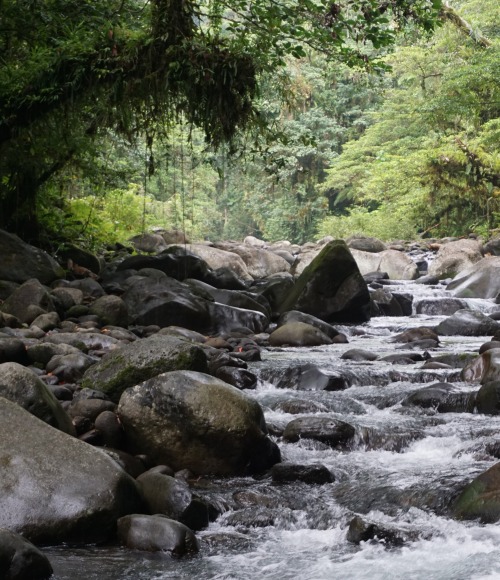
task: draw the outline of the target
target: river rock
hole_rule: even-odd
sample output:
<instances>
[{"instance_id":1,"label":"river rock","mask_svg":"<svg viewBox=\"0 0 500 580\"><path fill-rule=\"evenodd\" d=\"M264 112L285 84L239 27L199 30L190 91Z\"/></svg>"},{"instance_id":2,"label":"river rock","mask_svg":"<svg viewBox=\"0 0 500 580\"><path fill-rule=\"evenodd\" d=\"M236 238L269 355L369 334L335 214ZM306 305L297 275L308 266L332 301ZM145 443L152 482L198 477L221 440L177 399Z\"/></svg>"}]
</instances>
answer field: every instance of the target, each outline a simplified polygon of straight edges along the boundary
<instances>
[{"instance_id":1,"label":"river rock","mask_svg":"<svg viewBox=\"0 0 500 580\"><path fill-rule=\"evenodd\" d=\"M135 482L104 453L63 433L41 421L10 401L0 398L0 494L2 498L2 509L0 513L0 526L21 534L32 541L43 543L72 542L97 542L110 538L118 518L141 508L141 499Z\"/></svg>"},{"instance_id":2,"label":"river rock","mask_svg":"<svg viewBox=\"0 0 500 580\"><path fill-rule=\"evenodd\" d=\"M477 298L494 299L500 294L500 257L486 257L461 272L448 284L447 289L451 291L455 296L463 298Z\"/></svg>"},{"instance_id":3,"label":"river rock","mask_svg":"<svg viewBox=\"0 0 500 580\"><path fill-rule=\"evenodd\" d=\"M409 541L415 541L418 537L418 533L408 533L390 526L367 521L359 516L357 516L350 522L347 534L347 541L356 544L373 540L383 543L386 547L401 547Z\"/></svg>"},{"instance_id":4,"label":"river rock","mask_svg":"<svg viewBox=\"0 0 500 580\"><path fill-rule=\"evenodd\" d=\"M401 403L402 407L411 406L415 406L428 409L433 409L440 413L453 412L453 413L462 412L473 412L476 400L476 393L462 392L456 389L452 384L439 382L418 390L405 398Z\"/></svg>"},{"instance_id":5,"label":"river rock","mask_svg":"<svg viewBox=\"0 0 500 580\"><path fill-rule=\"evenodd\" d=\"M30 279L36 278L43 284L49 284L56 279L64 277L64 270L60 267L58 263L45 252L26 243L15 235L0 229L0 280L23 283Z\"/></svg>"},{"instance_id":6,"label":"river rock","mask_svg":"<svg viewBox=\"0 0 500 580\"><path fill-rule=\"evenodd\" d=\"M52 577L53 571L52 567L47 557L29 541L20 535L6 529L0 528L0 577L4 580L47 580Z\"/></svg>"},{"instance_id":7,"label":"river rock","mask_svg":"<svg viewBox=\"0 0 500 580\"><path fill-rule=\"evenodd\" d=\"M265 279L257 280L251 285L251 290L264 296L270 305L273 315L277 314L280 305L285 299L294 284L294 280L293 276L287 273L280 273Z\"/></svg>"},{"instance_id":8,"label":"river rock","mask_svg":"<svg viewBox=\"0 0 500 580\"><path fill-rule=\"evenodd\" d=\"M118 537L121 542L130 549L154 552L168 552L173 556L178 557L198 553L199 545L195 535L189 528L181 523L160 515L142 515L134 514L118 519Z\"/></svg>"},{"instance_id":9,"label":"river rock","mask_svg":"<svg viewBox=\"0 0 500 580\"><path fill-rule=\"evenodd\" d=\"M463 239L454 241L441 245L435 258L429 267L428 272L429 275L438 277L440 279L457 276L456 275L482 259L481 246L476 240L468 239Z\"/></svg>"},{"instance_id":10,"label":"river rock","mask_svg":"<svg viewBox=\"0 0 500 580\"><path fill-rule=\"evenodd\" d=\"M370 351L365 350L361 349L350 349L342 354L340 358L344 360L351 360L359 362L364 361L373 361L378 359L378 355Z\"/></svg>"},{"instance_id":11,"label":"river rock","mask_svg":"<svg viewBox=\"0 0 500 580\"><path fill-rule=\"evenodd\" d=\"M232 366L221 366L215 372L214 376L223 381L241 390L244 389L256 389L258 379L256 375L250 371Z\"/></svg>"},{"instance_id":12,"label":"river rock","mask_svg":"<svg viewBox=\"0 0 500 580\"><path fill-rule=\"evenodd\" d=\"M500 329L500 324L481 312L463 309L458 311L437 325L436 331L439 335L450 336L460 335L465 336L486 336L491 335Z\"/></svg>"},{"instance_id":13,"label":"river rock","mask_svg":"<svg viewBox=\"0 0 500 580\"><path fill-rule=\"evenodd\" d=\"M244 244L237 244L226 242L220 242L216 244L217 248L237 254L243 260L250 275L255 279L266 278L274 274L282 272L288 272L290 269L290 265L285 259L274 253L261 248L251 246Z\"/></svg>"},{"instance_id":14,"label":"river rock","mask_svg":"<svg viewBox=\"0 0 500 580\"><path fill-rule=\"evenodd\" d=\"M500 380L494 380L483 384L477 393L476 398L476 402L477 412L490 415L496 415L500 414Z\"/></svg>"},{"instance_id":15,"label":"river rock","mask_svg":"<svg viewBox=\"0 0 500 580\"><path fill-rule=\"evenodd\" d=\"M191 342L171 336L159 335L153 335L147 338L135 342L113 351L105 355L100 362L91 367L85 372L82 382L82 387L95 388L104 392L114 401L118 401L124 390L152 377L168 371L179 370L191 370L203 372L207 372L207 358L202 348Z\"/></svg>"},{"instance_id":16,"label":"river rock","mask_svg":"<svg viewBox=\"0 0 500 580\"><path fill-rule=\"evenodd\" d=\"M327 417L308 416L297 418L288 423L283 434L283 438L287 441L292 442L296 442L300 439L314 439L335 448L344 447L352 440L355 434L355 429L349 424L339 420Z\"/></svg>"},{"instance_id":17,"label":"river rock","mask_svg":"<svg viewBox=\"0 0 500 580\"><path fill-rule=\"evenodd\" d=\"M233 272L242 280L247 281L252 281L253 277L251 276L245 263L240 256L233 252L201 244L192 244L187 246L187 249L200 257L214 270L221 268L227 267Z\"/></svg>"},{"instance_id":18,"label":"river rock","mask_svg":"<svg viewBox=\"0 0 500 580\"><path fill-rule=\"evenodd\" d=\"M141 252L152 253L156 253L160 252L165 249L166 249L167 245L164 239L160 234L149 232L144 233L140 234L133 237L129 240L133 245L137 251Z\"/></svg>"},{"instance_id":19,"label":"river rock","mask_svg":"<svg viewBox=\"0 0 500 580\"><path fill-rule=\"evenodd\" d=\"M320 485L335 482L335 479L333 475L324 465L316 464L303 465L291 463L282 463L274 465L271 469L271 473L272 481L276 483L288 483L296 481L300 481L309 484L318 484Z\"/></svg>"},{"instance_id":20,"label":"river rock","mask_svg":"<svg viewBox=\"0 0 500 580\"><path fill-rule=\"evenodd\" d=\"M296 310L292 310L286 312L280 316L277 322L277 326L279 327L292 322L299 322L310 325L316 328L333 340L335 340L340 334L336 328L314 316Z\"/></svg>"},{"instance_id":21,"label":"river rock","mask_svg":"<svg viewBox=\"0 0 500 580\"><path fill-rule=\"evenodd\" d=\"M417 278L419 274L417 265L405 253L395 250L385 250L379 253L374 253L352 249L351 252L358 266L360 271L363 275L375 272L382 272L387 274L390 279L395 280L413 280Z\"/></svg>"},{"instance_id":22,"label":"river rock","mask_svg":"<svg viewBox=\"0 0 500 580\"><path fill-rule=\"evenodd\" d=\"M479 382L482 384L495 381L500 380L500 349L488 349L479 356L476 357L465 366L461 373L462 380L466 382Z\"/></svg>"},{"instance_id":23,"label":"river rock","mask_svg":"<svg viewBox=\"0 0 500 580\"><path fill-rule=\"evenodd\" d=\"M467 303L463 300L455 298L441 298L435 299L429 298L431 299L422 299L418 300L415 310L417 314L423 314L431 316L448 316L452 315L459 310L467 308Z\"/></svg>"},{"instance_id":24,"label":"river rock","mask_svg":"<svg viewBox=\"0 0 500 580\"><path fill-rule=\"evenodd\" d=\"M27 355L24 343L19 339L13 337L3 338L0 337L0 363L10 362L14 362L22 364L27 362Z\"/></svg>"},{"instance_id":25,"label":"river rock","mask_svg":"<svg viewBox=\"0 0 500 580\"><path fill-rule=\"evenodd\" d=\"M387 249L386 245L379 239L367 236L354 235L345 240L349 248L366 252L374 253L378 253L383 251Z\"/></svg>"},{"instance_id":26,"label":"river rock","mask_svg":"<svg viewBox=\"0 0 500 580\"><path fill-rule=\"evenodd\" d=\"M145 274L144 269L154 269L162 272L168 276L182 282L185 278L192 278L204 281L210 283L213 275L212 270L202 258L190 251L185 246L173 245L167 248L156 256L151 256L137 255L126 258L118 267L118 271L131 269L140 271L141 274Z\"/></svg>"},{"instance_id":27,"label":"river rock","mask_svg":"<svg viewBox=\"0 0 500 580\"><path fill-rule=\"evenodd\" d=\"M302 322L289 322L278 328L271 333L269 337L269 342L270 346L282 346L307 347L332 344L332 340L318 328Z\"/></svg>"},{"instance_id":28,"label":"river rock","mask_svg":"<svg viewBox=\"0 0 500 580\"><path fill-rule=\"evenodd\" d=\"M391 342L397 342L407 344L416 342L424 340L431 340L438 344L439 342L439 337L437 333L432 329L427 327L416 327L403 332L391 338Z\"/></svg>"},{"instance_id":29,"label":"river rock","mask_svg":"<svg viewBox=\"0 0 500 580\"><path fill-rule=\"evenodd\" d=\"M30 323L39 315L50 311L54 311L55 307L48 290L37 279L30 279L22 284L19 288L15 290L3 304L1 307L3 312L14 316L24 323Z\"/></svg>"},{"instance_id":30,"label":"river rock","mask_svg":"<svg viewBox=\"0 0 500 580\"><path fill-rule=\"evenodd\" d=\"M478 519L483 523L490 523L497 522L500 518L500 463L497 463L470 482L465 488L457 499L452 505L451 512L455 518L468 520L473 519Z\"/></svg>"},{"instance_id":31,"label":"river rock","mask_svg":"<svg viewBox=\"0 0 500 580\"><path fill-rule=\"evenodd\" d=\"M15 403L44 422L74 436L74 428L71 421L59 402L45 384L29 369L15 362L0 364L0 396L5 398Z\"/></svg>"},{"instance_id":32,"label":"river rock","mask_svg":"<svg viewBox=\"0 0 500 580\"><path fill-rule=\"evenodd\" d=\"M90 307L89 313L98 316L100 322L104 325L109 325L127 327L128 323L128 310L126 304L120 297L113 295L106 295L95 300Z\"/></svg>"},{"instance_id":33,"label":"river rock","mask_svg":"<svg viewBox=\"0 0 500 580\"><path fill-rule=\"evenodd\" d=\"M56 376L60 381L69 383L78 382L81 380L86 370L96 363L96 359L81 352L62 355L54 355L46 365L46 371Z\"/></svg>"},{"instance_id":34,"label":"river rock","mask_svg":"<svg viewBox=\"0 0 500 580\"><path fill-rule=\"evenodd\" d=\"M281 313L291 310L298 310L314 316L328 323L337 322L364 322L370 319L370 299L368 289L351 254L344 241L336 240L327 244L320 253L303 272L297 280L288 297L279 309Z\"/></svg>"},{"instance_id":35,"label":"river rock","mask_svg":"<svg viewBox=\"0 0 500 580\"><path fill-rule=\"evenodd\" d=\"M209 523L208 507L193 496L186 482L180 479L153 470L149 470L141 475L137 480L150 513L164 515L171 519L179 521L196 531L207 527Z\"/></svg>"},{"instance_id":36,"label":"river rock","mask_svg":"<svg viewBox=\"0 0 500 580\"><path fill-rule=\"evenodd\" d=\"M278 447L266 437L267 429L260 405L237 389L213 377L202 373L186 371L176 371L165 373L125 391L120 400L118 412L126 432L130 449L135 453L145 452L157 463L170 465L176 470L187 468L196 474L210 474L227 475L258 472L267 469L280 460Z\"/></svg>"},{"instance_id":37,"label":"river rock","mask_svg":"<svg viewBox=\"0 0 500 580\"><path fill-rule=\"evenodd\" d=\"M138 277L128 288L122 296L123 300L128 308L130 323L145 326L154 324L161 327L174 326L180 326L197 331L203 330L210 326L210 316L208 312L206 300L197 297L188 286L172 278L156 279L149 277Z\"/></svg>"},{"instance_id":38,"label":"river rock","mask_svg":"<svg viewBox=\"0 0 500 580\"><path fill-rule=\"evenodd\" d=\"M343 390L350 386L348 380L337 373L327 373L310 363L300 365L292 366L285 369L268 367L261 370L260 377L265 380L271 383L278 388L290 389L303 391L318 390L332 391Z\"/></svg>"}]
</instances>

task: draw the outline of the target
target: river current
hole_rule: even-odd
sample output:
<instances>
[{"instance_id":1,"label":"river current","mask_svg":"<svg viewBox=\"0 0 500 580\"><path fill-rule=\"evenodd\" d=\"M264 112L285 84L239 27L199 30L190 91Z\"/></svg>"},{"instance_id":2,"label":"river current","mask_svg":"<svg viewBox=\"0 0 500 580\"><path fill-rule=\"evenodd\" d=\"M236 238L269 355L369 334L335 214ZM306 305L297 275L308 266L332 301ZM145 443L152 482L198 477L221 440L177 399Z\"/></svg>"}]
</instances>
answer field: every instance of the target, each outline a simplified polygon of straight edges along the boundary
<instances>
[{"instance_id":1,"label":"river current","mask_svg":"<svg viewBox=\"0 0 500 580\"><path fill-rule=\"evenodd\" d=\"M166 555L136 552L117 547L44 548L55 570L55 580L188 579L211 580L308 580L355 579L476 580L500 578L500 525L455 521L446 514L449 503L468 481L498 461L486 451L500 444L500 417L469 413L438 413L433 409L401 406L401 401L412 392L437 382L449 382L465 393L475 391L479 386L460 383L459 369L422 370L423 361L410 365L379 361L355 362L339 358L348 349L361 348L381 356L410 350L389 340L395 334L416 326L434 326L446 316L414 314L408 317L375 317L366 325L336 327L348 335L349 343L313 348L263 349L261 362L251 364L251 369L262 377L277 376L289 367L311 363L326 372L348 376L350 387L341 391L301 391L278 387L263 379L256 390L246 392L260 402L272 433L279 433L288 422L303 415L338 418L356 427L355 443L347 449L333 449L317 441L305 439L288 444L275 434L284 461L302 464L323 464L335 475L335 482L322 485L309 485L304 483L274 484L270 478L235 478L227 480L199 480L193 489L216 505L222 514L207 530L197 533L201 547L200 554L191 559L175 560ZM348 525L356 515L382 526L397 529L405 538L403 545L395 547L377 540L353 544L347 540ZM448 354L476 353L480 345L492 337L441 337L441 346L428 352L433 358ZM390 285L389 289L413 295L413 313L421 301L441 301L450 296L442 286L433 287L407 282ZM488 313L500 308L489 300L467 300L468 307ZM296 415L281 410L293 400L308 411Z\"/></svg>"}]
</instances>

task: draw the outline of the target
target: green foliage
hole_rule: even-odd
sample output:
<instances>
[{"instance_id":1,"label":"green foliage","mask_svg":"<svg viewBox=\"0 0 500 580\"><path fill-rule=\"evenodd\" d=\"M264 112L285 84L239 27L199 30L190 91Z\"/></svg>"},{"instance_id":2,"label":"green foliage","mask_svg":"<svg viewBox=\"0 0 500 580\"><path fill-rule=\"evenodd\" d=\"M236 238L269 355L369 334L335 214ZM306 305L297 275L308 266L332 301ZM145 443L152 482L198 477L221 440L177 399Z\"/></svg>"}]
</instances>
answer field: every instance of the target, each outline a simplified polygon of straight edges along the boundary
<instances>
[{"instance_id":1,"label":"green foliage","mask_svg":"<svg viewBox=\"0 0 500 580\"><path fill-rule=\"evenodd\" d=\"M269 120L259 112L257 101L267 74L282 78L277 72L289 58L303 58L312 48L349 65L376 63L377 49L393 44L397 29L411 21L428 32L435 24L441 5L438 0L391 0L381 3L370 0L352 0L342 3L319 0L269 2L265 0L235 0L229 3L218 0L112 0L103 3L97 0L50 0L43 2L28 0L3 0L0 41L0 226L15 229L27 237L37 237L35 208L38 191L70 162L81 165L93 143L104 147L110 129L131 141L139 135L146 135L150 147L154 139L181 120L200 128L212 144L234 141L239 130L249 126L266 127ZM281 99L286 99L285 91L280 90Z\"/></svg>"},{"instance_id":2,"label":"green foliage","mask_svg":"<svg viewBox=\"0 0 500 580\"><path fill-rule=\"evenodd\" d=\"M469 17L478 18L471 26L447 24L430 39L413 42L411 46L401 46L385 60L393 69L387 76L392 87L385 91L383 105L372 116L372 123L360 137L345 144L341 155L333 159L323 187L337 216L341 216L345 207L349 206L349 215L344 218L349 234L362 227L364 233L379 231L378 238L407 237L409 222L421 232L431 232L436 235L462 235L472 231L484 233L498 226L497 218L500 207L499 121L500 111L500 92L498 81L500 70L500 46L497 23L500 17L498 3L489 2L479 8L477 3L464 1L461 6ZM341 219L333 217L323 221L318 231L324 233L336 227ZM493 34L488 40L475 32L477 24ZM470 37L464 37L464 28Z\"/></svg>"}]
</instances>

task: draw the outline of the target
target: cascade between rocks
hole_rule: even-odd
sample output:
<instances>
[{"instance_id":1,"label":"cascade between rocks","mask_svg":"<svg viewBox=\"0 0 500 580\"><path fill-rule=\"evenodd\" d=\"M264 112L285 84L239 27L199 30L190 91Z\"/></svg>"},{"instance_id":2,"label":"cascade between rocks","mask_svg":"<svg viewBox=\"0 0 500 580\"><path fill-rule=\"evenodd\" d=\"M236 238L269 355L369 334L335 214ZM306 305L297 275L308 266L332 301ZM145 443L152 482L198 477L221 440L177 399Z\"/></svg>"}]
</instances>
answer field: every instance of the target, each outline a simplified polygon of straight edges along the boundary
<instances>
[{"instance_id":1,"label":"cascade between rocks","mask_svg":"<svg viewBox=\"0 0 500 580\"><path fill-rule=\"evenodd\" d=\"M275 469L272 477L244 477L214 480L200 478L193 489L215 505L223 514L198 536L202 548L197 556L178 561L156 554L131 551L116 547L44 548L55 571L54 580L190 579L237 580L256 579L329 580L333 578L474 580L500 577L500 525L452 519L448 508L467 483L496 463L500 454L500 416L481 414L468 404L480 385L461 382L460 370L492 336L441 336L439 348L413 348L390 340L399 333L421 326L434 327L447 317L451 294L441 286L427 286L409 282L388 282L392 291L413 296L413 315L402 317L374 317L367 324L335 326L348 337L349 343L307 348L263 348L262 361L249 363L249 369L260 377L257 389L248 393L262 405L271 435L280 446L283 462L302 466L301 474L290 482L286 471ZM300 390L297 377L311 369L311 365L328 377L338 377L330 389ZM437 383L452 387L450 397L420 399L415 393ZM465 299L468 308L485 313L499 309L492 299ZM321 433L340 421L350 426L349 436L334 439ZM341 357L355 348L370 352L375 360L356 360ZM302 425L301 437L289 433L292 420ZM380 358L403 353L418 355L404 357ZM428 359L442 363L431 366Z\"/></svg>"}]
</instances>

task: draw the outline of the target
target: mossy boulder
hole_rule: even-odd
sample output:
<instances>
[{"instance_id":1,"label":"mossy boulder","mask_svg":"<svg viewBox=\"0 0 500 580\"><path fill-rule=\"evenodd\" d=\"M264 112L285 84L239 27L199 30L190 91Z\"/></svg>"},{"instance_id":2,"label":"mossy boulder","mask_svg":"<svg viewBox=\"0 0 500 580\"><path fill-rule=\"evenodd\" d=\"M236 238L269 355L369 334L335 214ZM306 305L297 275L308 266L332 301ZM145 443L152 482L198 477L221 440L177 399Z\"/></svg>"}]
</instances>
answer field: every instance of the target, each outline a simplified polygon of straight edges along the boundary
<instances>
[{"instance_id":1,"label":"mossy boulder","mask_svg":"<svg viewBox=\"0 0 500 580\"><path fill-rule=\"evenodd\" d=\"M281 313L291 310L296 310L310 314L326 322L367 322L370 317L370 298L367 286L349 249L343 240L335 240L326 244L321 251L305 269L299 277L285 300L281 305L279 309Z\"/></svg>"},{"instance_id":2,"label":"mossy boulder","mask_svg":"<svg viewBox=\"0 0 500 580\"><path fill-rule=\"evenodd\" d=\"M500 463L497 463L474 479L472 482L467 485L452 507L452 515L458 519L478 519L484 523L490 523L497 522L500 518Z\"/></svg>"},{"instance_id":3,"label":"mossy boulder","mask_svg":"<svg viewBox=\"0 0 500 580\"><path fill-rule=\"evenodd\" d=\"M204 350L191 342L172 336L158 334L135 342L113 351L104 356L99 363L91 367L85 372L82 382L82 387L97 389L107 394L111 400L118 402L122 393L128 388L165 372L177 370L192 370L202 372L207 372L207 360Z\"/></svg>"},{"instance_id":4,"label":"mossy boulder","mask_svg":"<svg viewBox=\"0 0 500 580\"><path fill-rule=\"evenodd\" d=\"M259 403L234 387L204 373L185 371L175 371L165 373L126 390L119 401L118 414L125 430L129 451L135 454L146 453L154 462L171 466L174 470L187 469L196 474L234 475L255 473L267 469L280 460L279 449L267 436L267 430L262 410Z\"/></svg>"}]
</instances>

